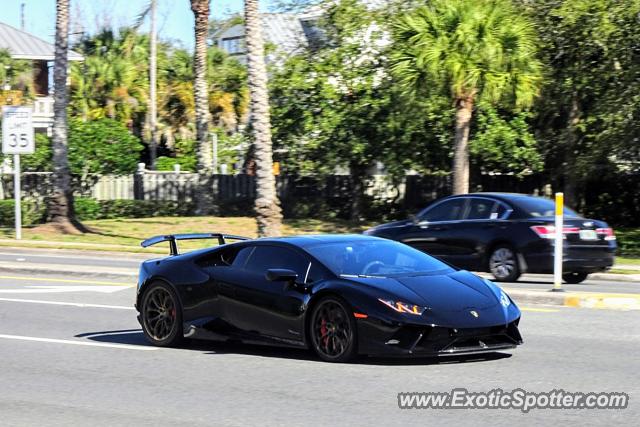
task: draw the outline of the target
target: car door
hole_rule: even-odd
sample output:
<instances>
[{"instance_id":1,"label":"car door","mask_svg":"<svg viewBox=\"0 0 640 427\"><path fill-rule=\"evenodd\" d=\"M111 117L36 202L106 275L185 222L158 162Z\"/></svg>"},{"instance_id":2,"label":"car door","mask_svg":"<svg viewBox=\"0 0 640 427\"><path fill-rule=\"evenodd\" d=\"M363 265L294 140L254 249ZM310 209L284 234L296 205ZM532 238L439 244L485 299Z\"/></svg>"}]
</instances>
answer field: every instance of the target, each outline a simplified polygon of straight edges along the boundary
<instances>
[{"instance_id":1,"label":"car door","mask_svg":"<svg viewBox=\"0 0 640 427\"><path fill-rule=\"evenodd\" d=\"M255 245L244 265L238 268L233 277L229 277L226 281L233 289L228 289L226 295L225 313L231 324L236 328L245 333L267 339L275 339L281 341L302 341L302 313L306 295L302 287L297 287L285 282L269 281L265 276L268 269L274 268L289 269L298 273L299 281L303 283L310 267L310 260L300 252L283 246L267 245Z\"/></svg>"},{"instance_id":2,"label":"car door","mask_svg":"<svg viewBox=\"0 0 640 427\"><path fill-rule=\"evenodd\" d=\"M448 262L459 250L458 245L456 228L462 216L466 203L466 199L461 197L451 199L447 199L428 208L417 217L415 221L407 226L399 232L398 240L416 248L429 254L440 258Z\"/></svg>"},{"instance_id":3,"label":"car door","mask_svg":"<svg viewBox=\"0 0 640 427\"><path fill-rule=\"evenodd\" d=\"M500 202L494 199L485 197L469 197L464 213L456 228L457 252L452 256L450 260L453 264L469 270L481 270L483 266L486 246L490 242L494 241L501 230L504 223L501 218L507 210L506 206Z\"/></svg>"}]
</instances>

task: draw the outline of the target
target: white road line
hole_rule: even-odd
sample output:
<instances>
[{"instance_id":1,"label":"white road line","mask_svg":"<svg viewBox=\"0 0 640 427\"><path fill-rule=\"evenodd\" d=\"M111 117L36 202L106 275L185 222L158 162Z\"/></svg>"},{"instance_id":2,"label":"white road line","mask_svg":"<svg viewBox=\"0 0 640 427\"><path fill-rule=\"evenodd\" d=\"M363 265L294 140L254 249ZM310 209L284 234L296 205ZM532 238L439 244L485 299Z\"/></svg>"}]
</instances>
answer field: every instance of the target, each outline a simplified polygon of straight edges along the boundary
<instances>
[{"instance_id":1,"label":"white road line","mask_svg":"<svg viewBox=\"0 0 640 427\"><path fill-rule=\"evenodd\" d=\"M0 256L11 256L13 257L22 255L23 257L42 258L54 258L69 259L71 255L60 255L38 254L33 253L25 254L19 254L3 252L0 252ZM74 258L92 260L104 260L105 256L99 257L95 256L77 255L72 255ZM109 260L117 261L131 262L131 257L113 257ZM141 262L147 259L147 257L141 256L139 261ZM133 260L138 261L137 258Z\"/></svg>"},{"instance_id":2,"label":"white road line","mask_svg":"<svg viewBox=\"0 0 640 427\"><path fill-rule=\"evenodd\" d=\"M85 308L101 308L110 309L131 310L135 310L135 308L131 306L118 306L112 305L92 304L80 303L68 302L48 301L40 300L22 299L0 298L0 301L13 302L26 303L30 303L47 304L54 305L71 306Z\"/></svg>"},{"instance_id":3,"label":"white road line","mask_svg":"<svg viewBox=\"0 0 640 427\"><path fill-rule=\"evenodd\" d=\"M89 286L69 285L46 285L44 286L37 285L33 286L25 286L24 288L0 289L0 293L27 294L59 293L89 292L100 293L113 293L132 288L132 286L103 286L93 285Z\"/></svg>"},{"instance_id":4,"label":"white road line","mask_svg":"<svg viewBox=\"0 0 640 427\"><path fill-rule=\"evenodd\" d=\"M34 337L0 334L0 338L18 340L40 342L50 343L65 344L85 346L102 347L124 349L131 350L150 351L157 350L157 347L140 346L123 344L114 344L94 342L82 341L68 340Z\"/></svg>"},{"instance_id":5,"label":"white road line","mask_svg":"<svg viewBox=\"0 0 640 427\"><path fill-rule=\"evenodd\" d=\"M130 283L125 283L111 282L92 280L84 280L62 279L36 277L18 276L14 276L0 275L0 279L18 280L33 281L39 281L57 283L75 283L89 285L119 286L135 287L135 285Z\"/></svg>"}]
</instances>

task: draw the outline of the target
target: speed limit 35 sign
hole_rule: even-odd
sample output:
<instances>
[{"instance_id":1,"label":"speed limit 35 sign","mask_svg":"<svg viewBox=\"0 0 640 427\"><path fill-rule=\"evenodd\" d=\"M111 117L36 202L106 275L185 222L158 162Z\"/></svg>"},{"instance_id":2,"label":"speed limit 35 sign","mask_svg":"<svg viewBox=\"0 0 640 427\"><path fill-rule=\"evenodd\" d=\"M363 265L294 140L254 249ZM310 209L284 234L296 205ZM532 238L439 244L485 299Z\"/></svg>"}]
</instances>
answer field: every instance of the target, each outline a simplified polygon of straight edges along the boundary
<instances>
[{"instance_id":1,"label":"speed limit 35 sign","mask_svg":"<svg viewBox=\"0 0 640 427\"><path fill-rule=\"evenodd\" d=\"M32 123L32 111L31 107L17 106L2 106L2 150L3 154L31 154L35 152L34 133Z\"/></svg>"}]
</instances>

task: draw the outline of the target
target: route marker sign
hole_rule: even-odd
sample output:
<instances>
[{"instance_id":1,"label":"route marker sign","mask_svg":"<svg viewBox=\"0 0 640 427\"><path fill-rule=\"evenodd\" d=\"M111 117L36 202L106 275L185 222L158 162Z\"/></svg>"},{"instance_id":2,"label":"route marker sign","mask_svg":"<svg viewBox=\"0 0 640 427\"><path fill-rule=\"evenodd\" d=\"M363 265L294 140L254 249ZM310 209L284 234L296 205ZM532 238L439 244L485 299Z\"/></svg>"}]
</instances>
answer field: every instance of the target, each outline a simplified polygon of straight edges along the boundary
<instances>
[{"instance_id":1,"label":"route marker sign","mask_svg":"<svg viewBox=\"0 0 640 427\"><path fill-rule=\"evenodd\" d=\"M35 150L34 134L32 122L32 111L31 107L17 106L2 106L2 152L6 155L14 154L14 185L15 207L15 217L16 239L21 240L21 198L20 175L20 155L27 154L33 154Z\"/></svg>"}]
</instances>

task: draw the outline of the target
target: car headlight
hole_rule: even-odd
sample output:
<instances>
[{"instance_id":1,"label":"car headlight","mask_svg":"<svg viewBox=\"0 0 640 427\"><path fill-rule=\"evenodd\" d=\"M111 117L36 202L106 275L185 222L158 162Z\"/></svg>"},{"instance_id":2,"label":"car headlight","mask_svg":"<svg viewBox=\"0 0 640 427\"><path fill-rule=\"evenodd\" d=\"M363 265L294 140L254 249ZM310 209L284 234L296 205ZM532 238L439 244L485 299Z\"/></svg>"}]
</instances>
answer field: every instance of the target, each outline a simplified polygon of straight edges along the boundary
<instances>
[{"instance_id":1,"label":"car headlight","mask_svg":"<svg viewBox=\"0 0 640 427\"><path fill-rule=\"evenodd\" d=\"M384 299L379 298L378 300L395 311L401 313L405 313L417 315L422 315L427 308L420 306L403 302Z\"/></svg>"}]
</instances>

